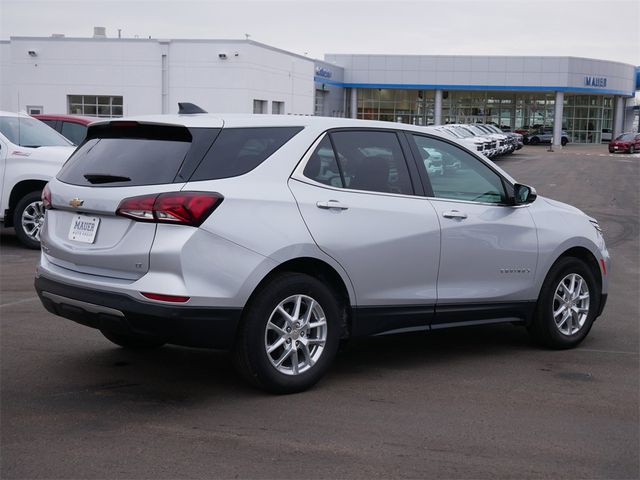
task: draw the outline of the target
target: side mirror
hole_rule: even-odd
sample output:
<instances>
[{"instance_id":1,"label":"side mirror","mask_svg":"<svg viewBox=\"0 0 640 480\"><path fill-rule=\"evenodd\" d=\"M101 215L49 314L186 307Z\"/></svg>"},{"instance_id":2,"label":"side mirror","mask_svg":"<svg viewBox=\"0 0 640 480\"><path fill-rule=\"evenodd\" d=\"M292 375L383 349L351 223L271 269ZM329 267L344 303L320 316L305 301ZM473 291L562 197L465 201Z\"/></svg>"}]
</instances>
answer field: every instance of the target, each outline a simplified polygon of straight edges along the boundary
<instances>
[{"instance_id":1,"label":"side mirror","mask_svg":"<svg viewBox=\"0 0 640 480\"><path fill-rule=\"evenodd\" d=\"M533 187L525 185L519 184L514 184L514 191L513 204L516 205L528 204L533 202L537 197L537 192Z\"/></svg>"}]
</instances>

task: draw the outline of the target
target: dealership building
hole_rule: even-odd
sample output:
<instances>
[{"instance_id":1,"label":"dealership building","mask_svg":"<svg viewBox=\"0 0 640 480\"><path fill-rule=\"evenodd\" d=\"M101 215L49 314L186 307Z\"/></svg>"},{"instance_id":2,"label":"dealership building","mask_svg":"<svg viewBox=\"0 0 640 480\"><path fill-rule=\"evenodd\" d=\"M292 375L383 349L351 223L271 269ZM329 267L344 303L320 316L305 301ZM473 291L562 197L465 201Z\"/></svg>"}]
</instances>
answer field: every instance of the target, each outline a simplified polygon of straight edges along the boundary
<instances>
[{"instance_id":1,"label":"dealership building","mask_svg":"<svg viewBox=\"0 0 640 480\"><path fill-rule=\"evenodd\" d=\"M575 143L598 143L620 132L638 129L638 110L635 97L638 86L638 67L624 63L575 57L390 55L326 54L324 60L313 59L249 40L209 40L108 38L102 28L96 27L91 38L47 37L14 37L0 41L0 110L40 113L70 113L108 117L175 112L179 101L194 102L210 112L256 113L340 116L424 125L437 124L491 122L514 130L553 125L558 139L562 128Z\"/></svg>"}]
</instances>

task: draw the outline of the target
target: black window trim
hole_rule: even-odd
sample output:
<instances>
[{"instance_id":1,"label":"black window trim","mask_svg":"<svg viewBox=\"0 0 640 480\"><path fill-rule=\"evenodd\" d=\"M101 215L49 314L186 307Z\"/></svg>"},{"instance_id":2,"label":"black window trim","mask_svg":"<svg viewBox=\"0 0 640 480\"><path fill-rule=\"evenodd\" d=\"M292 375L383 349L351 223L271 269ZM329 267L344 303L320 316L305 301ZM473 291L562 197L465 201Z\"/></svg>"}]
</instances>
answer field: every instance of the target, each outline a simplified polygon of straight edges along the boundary
<instances>
[{"instance_id":1,"label":"black window trim","mask_svg":"<svg viewBox=\"0 0 640 480\"><path fill-rule=\"evenodd\" d=\"M474 152L466 149L455 142L448 139L427 133L409 130L403 130L411 149L413 160L419 173L421 181L424 183L425 196L430 199L442 201L461 202L491 206L506 206L513 207L512 198L512 191L514 186L503 174L492 167L489 163ZM505 195L504 201L499 203L481 202L471 200L453 199L436 197L433 190L425 168L420 168L419 163L422 158L419 152L418 148L413 139L408 138L413 135L421 136L447 143L465 152L470 154L497 175L501 181Z\"/></svg>"}]
</instances>

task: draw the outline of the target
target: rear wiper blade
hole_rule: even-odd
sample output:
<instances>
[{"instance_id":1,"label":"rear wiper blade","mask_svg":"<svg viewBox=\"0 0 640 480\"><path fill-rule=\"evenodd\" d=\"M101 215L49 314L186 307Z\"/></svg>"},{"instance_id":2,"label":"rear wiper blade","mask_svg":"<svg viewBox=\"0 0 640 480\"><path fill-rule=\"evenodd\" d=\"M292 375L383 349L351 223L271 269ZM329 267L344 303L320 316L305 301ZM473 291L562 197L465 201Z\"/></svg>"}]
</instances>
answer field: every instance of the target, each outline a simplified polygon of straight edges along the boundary
<instances>
[{"instance_id":1,"label":"rear wiper blade","mask_svg":"<svg viewBox=\"0 0 640 480\"><path fill-rule=\"evenodd\" d=\"M92 184L101 184L119 182L124 182L131 181L130 177L114 175L106 174L85 174L84 177L87 180Z\"/></svg>"}]
</instances>

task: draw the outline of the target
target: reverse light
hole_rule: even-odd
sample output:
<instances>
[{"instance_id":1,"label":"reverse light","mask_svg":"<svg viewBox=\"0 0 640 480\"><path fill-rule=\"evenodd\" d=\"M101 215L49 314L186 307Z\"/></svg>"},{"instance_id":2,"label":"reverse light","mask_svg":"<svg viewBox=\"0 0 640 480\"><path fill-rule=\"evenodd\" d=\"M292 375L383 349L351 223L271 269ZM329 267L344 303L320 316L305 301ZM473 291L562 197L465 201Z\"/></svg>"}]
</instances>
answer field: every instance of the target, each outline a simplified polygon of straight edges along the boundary
<instances>
[{"instance_id":1,"label":"reverse light","mask_svg":"<svg viewBox=\"0 0 640 480\"><path fill-rule=\"evenodd\" d=\"M47 183L45 186L42 191L41 198L43 203L43 207L46 209L51 209L52 207L51 198L51 193Z\"/></svg>"},{"instance_id":2,"label":"reverse light","mask_svg":"<svg viewBox=\"0 0 640 480\"><path fill-rule=\"evenodd\" d=\"M117 215L140 221L186 225L199 227L220 204L224 198L220 193L200 192L171 192L167 193L130 197L122 200L116 211Z\"/></svg>"},{"instance_id":3,"label":"reverse light","mask_svg":"<svg viewBox=\"0 0 640 480\"><path fill-rule=\"evenodd\" d=\"M191 298L187 296L180 296L163 294L144 292L139 292L145 297L154 300L169 302L178 303L185 303Z\"/></svg>"}]
</instances>

